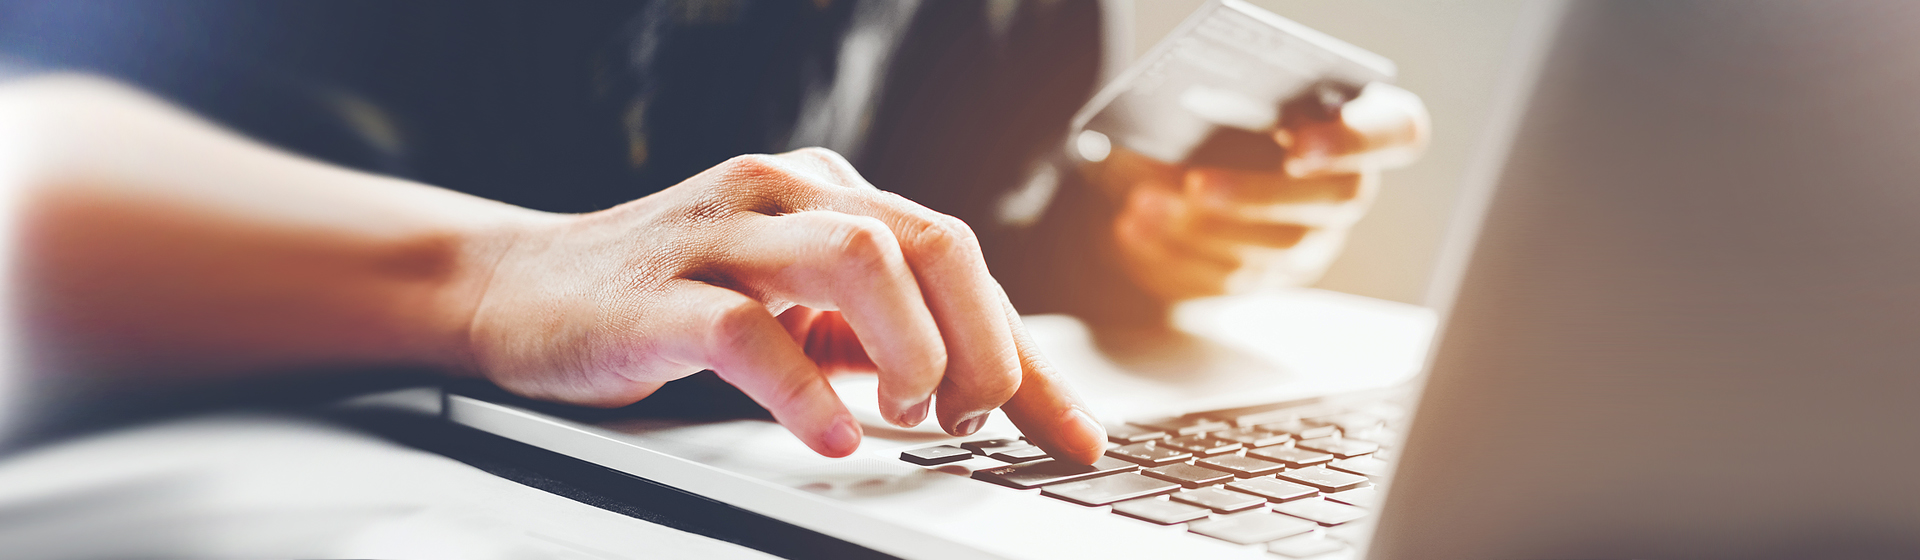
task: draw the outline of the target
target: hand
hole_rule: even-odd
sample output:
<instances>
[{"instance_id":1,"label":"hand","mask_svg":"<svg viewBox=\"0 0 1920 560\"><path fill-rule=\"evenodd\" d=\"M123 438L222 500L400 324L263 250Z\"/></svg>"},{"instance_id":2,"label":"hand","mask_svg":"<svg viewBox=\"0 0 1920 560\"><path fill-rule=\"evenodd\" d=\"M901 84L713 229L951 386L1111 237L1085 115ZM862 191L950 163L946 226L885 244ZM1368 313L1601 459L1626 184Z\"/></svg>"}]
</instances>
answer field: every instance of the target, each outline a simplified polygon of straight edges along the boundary
<instances>
[{"instance_id":1,"label":"hand","mask_svg":"<svg viewBox=\"0 0 1920 560\"><path fill-rule=\"evenodd\" d=\"M807 149L785 154L740 156L657 194L599 213L548 218L514 232L473 312L470 330L473 368L507 389L531 397L595 406L620 406L643 399L666 382L709 368L747 394L815 451L827 456L848 456L859 444L860 428L826 381L828 373L877 372L881 412L897 425L914 426L928 416L930 399L946 432L970 435L1000 406L1031 439L1057 457L1092 463L1104 449L1105 433L1026 339L1021 323L986 267L972 232L964 223L870 186L846 161L826 149Z\"/></svg>"},{"instance_id":2,"label":"hand","mask_svg":"<svg viewBox=\"0 0 1920 560\"><path fill-rule=\"evenodd\" d=\"M1121 209L1111 227L1122 269L1139 285L1167 302L1280 285L1304 285L1318 278L1335 257L1352 225L1361 217L1377 189L1380 169L1411 163L1425 146L1430 125L1424 105L1416 95L1396 87L1376 82L1326 120L1291 118L1273 135L1288 155L1266 172L1184 167L1154 160L1116 147L1112 155L1089 173L1121 198Z\"/></svg>"}]
</instances>

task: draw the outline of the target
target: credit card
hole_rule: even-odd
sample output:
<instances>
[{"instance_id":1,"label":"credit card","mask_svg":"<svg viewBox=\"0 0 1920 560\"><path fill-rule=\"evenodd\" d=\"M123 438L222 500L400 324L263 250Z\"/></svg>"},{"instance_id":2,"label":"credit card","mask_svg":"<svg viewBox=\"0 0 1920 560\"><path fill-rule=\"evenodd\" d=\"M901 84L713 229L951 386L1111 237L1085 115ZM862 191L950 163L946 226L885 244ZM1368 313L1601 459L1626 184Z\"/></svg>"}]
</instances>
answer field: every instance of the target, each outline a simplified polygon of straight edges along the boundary
<instances>
[{"instance_id":1,"label":"credit card","mask_svg":"<svg viewBox=\"0 0 1920 560\"><path fill-rule=\"evenodd\" d=\"M1351 98L1368 82L1391 82L1397 69L1388 59L1239 0L1212 0L1199 9L1163 40L1099 92L1075 117L1075 151L1087 160L1100 160L1115 145L1164 162L1245 169L1273 169L1284 155L1270 135L1291 111L1324 112Z\"/></svg>"}]
</instances>

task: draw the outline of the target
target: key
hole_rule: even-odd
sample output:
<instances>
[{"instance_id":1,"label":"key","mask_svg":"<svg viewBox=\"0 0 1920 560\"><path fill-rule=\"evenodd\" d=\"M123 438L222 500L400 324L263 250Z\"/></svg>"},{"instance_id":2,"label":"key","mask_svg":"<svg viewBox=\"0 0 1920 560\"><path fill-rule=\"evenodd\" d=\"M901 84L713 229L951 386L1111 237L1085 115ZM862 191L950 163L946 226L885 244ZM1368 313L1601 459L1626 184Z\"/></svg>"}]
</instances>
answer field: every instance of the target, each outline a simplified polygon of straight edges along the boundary
<instances>
[{"instance_id":1,"label":"key","mask_svg":"<svg viewBox=\"0 0 1920 560\"><path fill-rule=\"evenodd\" d=\"M1291 434L1301 439L1306 439L1326 437L1338 434L1338 428L1330 425L1321 425L1317 426L1308 424L1300 420L1292 420L1277 423L1261 424L1256 427L1264 430Z\"/></svg>"},{"instance_id":2,"label":"key","mask_svg":"<svg viewBox=\"0 0 1920 560\"><path fill-rule=\"evenodd\" d=\"M915 450L903 451L900 456L901 460L924 466L932 466L955 462L971 458L973 453L963 449L948 445L940 445Z\"/></svg>"},{"instance_id":3,"label":"key","mask_svg":"<svg viewBox=\"0 0 1920 560\"><path fill-rule=\"evenodd\" d=\"M1221 456L1206 458L1196 461L1195 465L1230 473L1241 478L1251 478L1279 472L1285 469L1284 464L1257 458L1234 455L1225 455Z\"/></svg>"},{"instance_id":4,"label":"key","mask_svg":"<svg viewBox=\"0 0 1920 560\"><path fill-rule=\"evenodd\" d=\"M1280 479L1313 487L1323 492L1337 492L1359 487L1370 484L1367 478L1359 475L1330 470L1324 467L1316 466L1286 471L1275 475Z\"/></svg>"},{"instance_id":5,"label":"key","mask_svg":"<svg viewBox=\"0 0 1920 560\"><path fill-rule=\"evenodd\" d=\"M1103 457L1090 466L1073 464L1052 459L991 469L977 470L972 473L972 478L1018 489L1027 489L1044 485L1081 480L1105 475L1138 470L1138 465L1118 459Z\"/></svg>"},{"instance_id":6,"label":"key","mask_svg":"<svg viewBox=\"0 0 1920 560\"><path fill-rule=\"evenodd\" d=\"M1143 442L1109 449L1106 454L1111 457L1124 459L1147 466L1157 466L1185 461L1193 456L1190 452L1178 449L1163 447L1154 442Z\"/></svg>"},{"instance_id":7,"label":"key","mask_svg":"<svg viewBox=\"0 0 1920 560\"><path fill-rule=\"evenodd\" d=\"M1128 424L1124 425L1110 426L1106 428L1109 440L1114 443L1125 445L1164 438L1169 435L1165 431L1137 426Z\"/></svg>"},{"instance_id":8,"label":"key","mask_svg":"<svg viewBox=\"0 0 1920 560\"><path fill-rule=\"evenodd\" d=\"M1307 558L1330 553L1344 549L1348 546L1340 541L1315 534L1304 534L1274 541L1268 544L1268 549L1270 553L1293 558Z\"/></svg>"},{"instance_id":9,"label":"key","mask_svg":"<svg viewBox=\"0 0 1920 560\"><path fill-rule=\"evenodd\" d=\"M1268 447L1248 451L1246 456L1281 462L1292 468L1298 468L1325 463L1334 459L1331 455L1289 447Z\"/></svg>"},{"instance_id":10,"label":"key","mask_svg":"<svg viewBox=\"0 0 1920 560\"><path fill-rule=\"evenodd\" d=\"M1376 486L1367 486L1339 492L1327 494L1323 496L1327 500L1362 508L1369 509L1377 508L1381 496Z\"/></svg>"},{"instance_id":11,"label":"key","mask_svg":"<svg viewBox=\"0 0 1920 560\"><path fill-rule=\"evenodd\" d=\"M1322 499L1310 499L1290 502L1273 506L1274 511L1309 520L1325 526L1332 526L1356 520L1366 516L1365 511L1356 507L1326 501Z\"/></svg>"},{"instance_id":12,"label":"key","mask_svg":"<svg viewBox=\"0 0 1920 560\"><path fill-rule=\"evenodd\" d=\"M1372 442L1354 439L1334 438L1320 438L1318 439L1303 439L1297 444L1299 448L1331 454L1338 458L1344 459L1368 454L1378 450L1380 445Z\"/></svg>"},{"instance_id":13,"label":"key","mask_svg":"<svg viewBox=\"0 0 1920 560\"><path fill-rule=\"evenodd\" d=\"M1272 502L1279 503L1311 497L1318 495L1319 491L1311 487L1272 478L1256 478L1228 483L1224 488L1262 497Z\"/></svg>"},{"instance_id":14,"label":"key","mask_svg":"<svg viewBox=\"0 0 1920 560\"><path fill-rule=\"evenodd\" d=\"M1031 446L992 453L989 457L1010 463L1022 463L1042 459L1049 457L1044 450Z\"/></svg>"},{"instance_id":15,"label":"key","mask_svg":"<svg viewBox=\"0 0 1920 560\"><path fill-rule=\"evenodd\" d=\"M1372 455L1367 456L1335 460L1328 464L1329 468L1364 476L1373 477L1384 475L1388 465L1386 461L1376 458Z\"/></svg>"},{"instance_id":16,"label":"key","mask_svg":"<svg viewBox=\"0 0 1920 560\"><path fill-rule=\"evenodd\" d=\"M990 455L995 452L1022 447L1029 446L1027 442L1017 439L990 439L961 443L961 447L974 453L984 456Z\"/></svg>"},{"instance_id":17,"label":"key","mask_svg":"<svg viewBox=\"0 0 1920 560\"><path fill-rule=\"evenodd\" d=\"M1175 417L1143 422L1132 422L1138 426L1160 430L1175 435L1188 435L1224 429L1230 427L1227 423L1202 417Z\"/></svg>"},{"instance_id":18,"label":"key","mask_svg":"<svg viewBox=\"0 0 1920 560\"><path fill-rule=\"evenodd\" d=\"M1242 443L1219 439L1206 434L1193 434L1167 439L1159 443L1165 446L1183 449L1199 456L1210 456L1233 452L1243 448Z\"/></svg>"},{"instance_id":19,"label":"key","mask_svg":"<svg viewBox=\"0 0 1920 560\"><path fill-rule=\"evenodd\" d=\"M1155 498L1148 498L1120 502L1113 505L1113 512L1119 514L1163 525L1169 525L1207 518L1211 511L1207 508Z\"/></svg>"},{"instance_id":20,"label":"key","mask_svg":"<svg viewBox=\"0 0 1920 560\"><path fill-rule=\"evenodd\" d=\"M1182 463L1168 465L1146 469L1143 473L1149 476L1178 483L1189 488L1196 488L1208 486L1233 479L1233 475L1215 470Z\"/></svg>"},{"instance_id":21,"label":"key","mask_svg":"<svg viewBox=\"0 0 1920 560\"><path fill-rule=\"evenodd\" d=\"M1317 525L1313 522L1263 511L1246 513L1193 522L1188 527L1192 532L1239 544L1256 544L1312 531Z\"/></svg>"},{"instance_id":22,"label":"key","mask_svg":"<svg viewBox=\"0 0 1920 560\"><path fill-rule=\"evenodd\" d=\"M1228 513L1246 510L1266 504L1266 500L1260 497L1238 492L1229 491L1215 487L1179 491L1171 495L1171 500L1208 508L1220 513Z\"/></svg>"},{"instance_id":23,"label":"key","mask_svg":"<svg viewBox=\"0 0 1920 560\"><path fill-rule=\"evenodd\" d=\"M1263 447L1285 443L1291 440L1291 436L1285 433L1271 432L1254 427L1244 427L1220 432L1215 432L1211 435L1217 438L1230 441L1238 442L1248 447Z\"/></svg>"},{"instance_id":24,"label":"key","mask_svg":"<svg viewBox=\"0 0 1920 560\"><path fill-rule=\"evenodd\" d=\"M1041 494L1088 506L1099 506L1125 500L1129 500L1177 490L1180 485L1129 472L1099 477L1081 481L1056 484L1041 488Z\"/></svg>"}]
</instances>

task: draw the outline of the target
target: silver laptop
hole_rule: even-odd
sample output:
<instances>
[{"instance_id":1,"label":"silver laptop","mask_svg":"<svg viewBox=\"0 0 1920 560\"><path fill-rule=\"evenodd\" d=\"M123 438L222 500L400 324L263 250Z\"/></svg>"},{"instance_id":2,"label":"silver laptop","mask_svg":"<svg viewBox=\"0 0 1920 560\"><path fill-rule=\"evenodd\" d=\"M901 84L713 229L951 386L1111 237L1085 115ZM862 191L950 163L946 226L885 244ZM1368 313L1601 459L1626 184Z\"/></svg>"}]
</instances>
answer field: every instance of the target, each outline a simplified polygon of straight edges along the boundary
<instances>
[{"instance_id":1,"label":"silver laptop","mask_svg":"<svg viewBox=\"0 0 1920 560\"><path fill-rule=\"evenodd\" d=\"M820 459L772 423L757 419L581 418L482 395L448 393L443 413L454 422L739 507L886 555L913 558L1920 558L1920 221L1920 8L1910 4L1592 3L1541 9L1510 77L1489 144L1436 287L1444 329L1430 360L1425 358L1433 312L1318 292L1197 303L1181 310L1185 339L1102 347L1081 325L1059 316L1030 319L1042 345L1109 413L1117 449L1094 467L1069 467L1030 454L1004 424L963 440L872 425L860 452L846 459ZM852 381L836 385L854 405L873 398Z\"/></svg>"}]
</instances>

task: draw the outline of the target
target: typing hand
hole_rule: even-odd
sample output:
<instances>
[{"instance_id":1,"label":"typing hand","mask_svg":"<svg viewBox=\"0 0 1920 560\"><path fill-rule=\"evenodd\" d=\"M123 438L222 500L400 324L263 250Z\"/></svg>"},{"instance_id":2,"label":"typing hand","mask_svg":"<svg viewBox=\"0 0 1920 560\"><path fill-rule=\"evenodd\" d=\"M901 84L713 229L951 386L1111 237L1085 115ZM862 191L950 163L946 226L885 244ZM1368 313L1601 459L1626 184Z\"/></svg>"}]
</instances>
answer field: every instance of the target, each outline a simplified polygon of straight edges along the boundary
<instances>
[{"instance_id":1,"label":"typing hand","mask_svg":"<svg viewBox=\"0 0 1920 560\"><path fill-rule=\"evenodd\" d=\"M1001 406L1030 439L1057 457L1091 463L1104 450L1105 433L1037 353L997 283L989 275L972 232L964 223L868 185L846 161L828 150L808 149L784 154L737 157L665 191L603 212L552 218L514 233L475 309L469 333L474 368L510 391L537 398L595 406L622 406L646 397L666 382L709 368L772 412L777 420L821 455L845 456L857 449L861 428L826 382L832 372L877 372L881 413L900 426L916 425L928 416L930 398L941 426L955 436L976 432L992 410Z\"/></svg>"},{"instance_id":2,"label":"typing hand","mask_svg":"<svg viewBox=\"0 0 1920 560\"><path fill-rule=\"evenodd\" d=\"M1123 270L1142 287L1166 301L1246 291L1274 285L1304 285L1318 278L1336 255L1352 225L1361 217L1377 187L1380 169L1411 163L1425 146L1429 125L1426 109L1416 94L1385 84L1371 84L1330 119L1290 119L1273 135L1289 155L1270 170L1258 171L1186 167L1164 163L1116 147L1111 157L1091 170L1093 178L1121 196L1121 209L1111 229Z\"/></svg>"}]
</instances>

